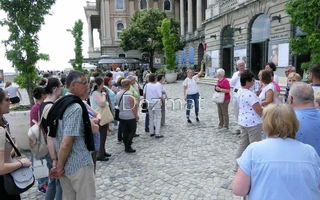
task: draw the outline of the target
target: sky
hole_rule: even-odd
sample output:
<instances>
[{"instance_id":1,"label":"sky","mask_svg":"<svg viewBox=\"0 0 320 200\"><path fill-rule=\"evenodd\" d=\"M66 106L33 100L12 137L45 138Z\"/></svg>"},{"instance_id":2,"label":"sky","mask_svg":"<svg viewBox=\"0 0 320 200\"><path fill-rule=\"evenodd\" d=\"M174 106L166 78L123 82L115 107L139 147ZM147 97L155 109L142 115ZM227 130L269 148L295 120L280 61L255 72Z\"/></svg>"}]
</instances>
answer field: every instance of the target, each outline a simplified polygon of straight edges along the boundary
<instances>
[{"instance_id":1,"label":"sky","mask_svg":"<svg viewBox=\"0 0 320 200\"><path fill-rule=\"evenodd\" d=\"M66 31L68 29L72 29L76 20L81 19L83 22L83 42L82 46L83 50L83 55L86 59L88 56L88 33L87 22L84 10L87 0L56 0L56 3L51 7L52 16L45 16L45 25L42 26L42 29L39 33L39 37L40 53L44 53L49 54L51 60L47 62L39 61L36 66L43 70L61 70L72 67L68 61L74 57L74 39L71 33ZM6 59L5 54L5 50L4 45L0 42L0 69L2 69L6 72L13 72L14 70L10 62ZM0 26L0 41L9 38L9 33L7 28ZM0 9L0 19L6 18L6 13ZM95 0L88 0L93 2Z\"/></svg>"}]
</instances>

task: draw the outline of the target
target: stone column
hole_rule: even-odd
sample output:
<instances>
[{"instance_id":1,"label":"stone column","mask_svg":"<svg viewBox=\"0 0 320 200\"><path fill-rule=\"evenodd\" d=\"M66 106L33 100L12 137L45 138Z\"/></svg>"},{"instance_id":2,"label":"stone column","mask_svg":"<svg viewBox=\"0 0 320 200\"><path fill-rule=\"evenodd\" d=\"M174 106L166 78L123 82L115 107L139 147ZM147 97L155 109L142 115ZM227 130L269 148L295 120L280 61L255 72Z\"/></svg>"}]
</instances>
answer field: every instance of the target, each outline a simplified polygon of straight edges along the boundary
<instances>
[{"instance_id":1,"label":"stone column","mask_svg":"<svg viewBox=\"0 0 320 200\"><path fill-rule=\"evenodd\" d=\"M130 0L129 5L129 10L130 16L132 16L134 12L134 0Z\"/></svg>"},{"instance_id":2,"label":"stone column","mask_svg":"<svg viewBox=\"0 0 320 200\"><path fill-rule=\"evenodd\" d=\"M193 33L193 18L192 14L193 16L192 5L192 0L188 0L188 33L191 34Z\"/></svg>"},{"instance_id":3,"label":"stone column","mask_svg":"<svg viewBox=\"0 0 320 200\"><path fill-rule=\"evenodd\" d=\"M100 38L101 36L102 45L105 45L106 43L106 27L105 29L106 24L105 19L105 15L106 11L105 10L105 5L104 7L105 3L104 0L102 0L101 3L101 11L100 16L101 20L100 24L101 22L100 31Z\"/></svg>"},{"instance_id":4,"label":"stone column","mask_svg":"<svg viewBox=\"0 0 320 200\"><path fill-rule=\"evenodd\" d=\"M159 8L159 4L158 0L154 0L153 7L154 8L158 8L159 10L163 10L163 8Z\"/></svg>"},{"instance_id":5,"label":"stone column","mask_svg":"<svg viewBox=\"0 0 320 200\"><path fill-rule=\"evenodd\" d=\"M111 35L111 31L110 16L110 0L105 0L105 19L106 19L105 23L107 24L105 24L106 30L105 28L106 32L106 43L108 44L112 44Z\"/></svg>"},{"instance_id":6,"label":"stone column","mask_svg":"<svg viewBox=\"0 0 320 200\"><path fill-rule=\"evenodd\" d=\"M180 0L180 29L182 38L184 35L185 37L185 33L184 22L185 24L184 15L184 0Z\"/></svg>"},{"instance_id":7,"label":"stone column","mask_svg":"<svg viewBox=\"0 0 320 200\"><path fill-rule=\"evenodd\" d=\"M201 29L202 27L202 15L203 17L202 12L202 2L201 0L197 0L197 29Z\"/></svg>"},{"instance_id":8,"label":"stone column","mask_svg":"<svg viewBox=\"0 0 320 200\"><path fill-rule=\"evenodd\" d=\"M92 32L91 19L91 15L87 17L88 26L88 30L89 44L89 52L93 52L93 36Z\"/></svg>"}]
</instances>

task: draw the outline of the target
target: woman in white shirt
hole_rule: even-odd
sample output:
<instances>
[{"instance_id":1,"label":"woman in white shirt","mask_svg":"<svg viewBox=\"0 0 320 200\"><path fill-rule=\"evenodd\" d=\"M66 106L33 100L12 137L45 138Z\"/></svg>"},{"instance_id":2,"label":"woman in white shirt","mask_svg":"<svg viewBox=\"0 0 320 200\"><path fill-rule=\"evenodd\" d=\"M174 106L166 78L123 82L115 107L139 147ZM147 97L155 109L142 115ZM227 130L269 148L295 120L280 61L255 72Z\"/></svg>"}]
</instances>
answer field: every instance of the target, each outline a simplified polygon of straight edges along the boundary
<instances>
[{"instance_id":1,"label":"woman in white shirt","mask_svg":"<svg viewBox=\"0 0 320 200\"><path fill-rule=\"evenodd\" d=\"M7 91L10 99L11 104L14 105L18 106L20 102L22 99L21 92L20 94L19 87L11 84L13 83L11 81L7 81L5 85L5 91ZM18 96L19 94L19 98Z\"/></svg>"},{"instance_id":2,"label":"woman in white shirt","mask_svg":"<svg viewBox=\"0 0 320 200\"><path fill-rule=\"evenodd\" d=\"M273 103L275 98L276 98L276 89L274 84L273 84L271 72L266 70L263 70L259 72L259 75L261 75L259 78L263 86L262 90L259 96L260 101L262 106L266 106L271 103Z\"/></svg>"},{"instance_id":3,"label":"woman in white shirt","mask_svg":"<svg viewBox=\"0 0 320 200\"><path fill-rule=\"evenodd\" d=\"M253 85L255 80L254 75L251 71L245 70L241 75L240 80L242 88L237 92L237 98L239 105L239 112L238 123L240 127L240 142L236 154L236 159L240 157L248 145L253 142L257 141L261 141L262 137L261 132L262 134L262 119L261 121L262 110L263 110L260 104L259 98L251 91L249 89ZM237 171L238 167L236 163L234 171Z\"/></svg>"},{"instance_id":4,"label":"woman in white shirt","mask_svg":"<svg viewBox=\"0 0 320 200\"><path fill-rule=\"evenodd\" d=\"M158 84L156 84L157 80L155 74L150 74L149 77L149 82L144 88L144 97L147 101L148 103L149 123L149 130L150 136L155 136L155 138L162 138L163 136L164 135L160 135L161 113L161 109L163 98L161 89ZM154 130L154 126L155 128L155 133Z\"/></svg>"},{"instance_id":5,"label":"woman in white shirt","mask_svg":"<svg viewBox=\"0 0 320 200\"><path fill-rule=\"evenodd\" d=\"M193 70L189 69L187 72L187 77L184 81L183 83L184 89L184 98L186 102L187 100L187 107L186 114L188 124L193 122L190 119L190 111L192 103L194 102L195 112L196 117L196 121L199 122L198 114L199 108L199 94L197 86L197 82L200 76L202 75L203 71L204 59L203 61L202 59L200 72L196 75L194 75Z\"/></svg>"}]
</instances>

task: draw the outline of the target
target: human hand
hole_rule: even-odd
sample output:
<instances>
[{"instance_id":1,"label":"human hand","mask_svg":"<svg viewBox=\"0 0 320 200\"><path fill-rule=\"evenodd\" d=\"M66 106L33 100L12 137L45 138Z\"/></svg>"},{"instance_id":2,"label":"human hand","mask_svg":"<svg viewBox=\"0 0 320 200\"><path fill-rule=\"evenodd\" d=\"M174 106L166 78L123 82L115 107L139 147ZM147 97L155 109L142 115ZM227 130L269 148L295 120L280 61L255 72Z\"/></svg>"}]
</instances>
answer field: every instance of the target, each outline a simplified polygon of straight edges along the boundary
<instances>
[{"instance_id":1,"label":"human hand","mask_svg":"<svg viewBox=\"0 0 320 200\"><path fill-rule=\"evenodd\" d=\"M202 60L201 63L202 66L204 64L204 60Z\"/></svg>"},{"instance_id":2,"label":"human hand","mask_svg":"<svg viewBox=\"0 0 320 200\"><path fill-rule=\"evenodd\" d=\"M49 178L60 178L64 173L64 169L59 169L55 167L53 168L51 168L49 174Z\"/></svg>"},{"instance_id":3,"label":"human hand","mask_svg":"<svg viewBox=\"0 0 320 200\"><path fill-rule=\"evenodd\" d=\"M136 120L138 123L139 119L139 116L136 116Z\"/></svg>"},{"instance_id":4,"label":"human hand","mask_svg":"<svg viewBox=\"0 0 320 200\"><path fill-rule=\"evenodd\" d=\"M20 161L21 162L23 167L27 167L31 166L32 163L31 162L28 158L21 158Z\"/></svg>"}]
</instances>

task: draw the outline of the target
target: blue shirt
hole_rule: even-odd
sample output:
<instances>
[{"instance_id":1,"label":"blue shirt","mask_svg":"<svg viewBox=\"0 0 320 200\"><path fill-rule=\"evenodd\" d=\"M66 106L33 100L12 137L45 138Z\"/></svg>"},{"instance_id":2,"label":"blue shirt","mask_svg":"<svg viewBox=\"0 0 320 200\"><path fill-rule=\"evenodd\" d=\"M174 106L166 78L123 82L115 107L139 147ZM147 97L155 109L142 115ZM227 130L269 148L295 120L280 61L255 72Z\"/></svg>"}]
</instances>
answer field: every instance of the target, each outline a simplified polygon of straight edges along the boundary
<instances>
[{"instance_id":1,"label":"blue shirt","mask_svg":"<svg viewBox=\"0 0 320 200\"><path fill-rule=\"evenodd\" d=\"M308 144L314 147L320 157L320 110L319 110L315 108L305 108L303 109L295 109L295 112L298 119L300 123L300 127L297 133L296 134L296 139L306 144Z\"/></svg>"},{"instance_id":2,"label":"blue shirt","mask_svg":"<svg viewBox=\"0 0 320 200\"><path fill-rule=\"evenodd\" d=\"M279 138L269 138L262 141L253 143L249 145L240 158L237 159L239 166L251 179L251 188L248 196L250 200L272 200L276 199L283 200L311 200L320 199L320 191L318 187L320 184L320 159L313 147L290 138L285 139Z\"/></svg>"}]
</instances>

